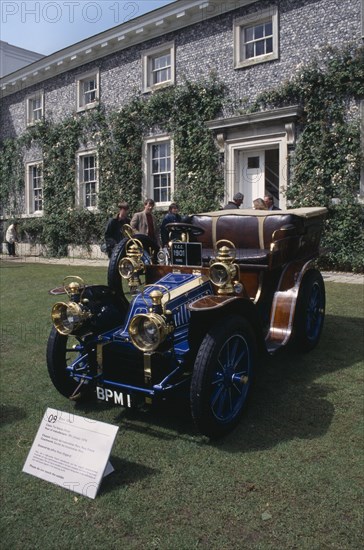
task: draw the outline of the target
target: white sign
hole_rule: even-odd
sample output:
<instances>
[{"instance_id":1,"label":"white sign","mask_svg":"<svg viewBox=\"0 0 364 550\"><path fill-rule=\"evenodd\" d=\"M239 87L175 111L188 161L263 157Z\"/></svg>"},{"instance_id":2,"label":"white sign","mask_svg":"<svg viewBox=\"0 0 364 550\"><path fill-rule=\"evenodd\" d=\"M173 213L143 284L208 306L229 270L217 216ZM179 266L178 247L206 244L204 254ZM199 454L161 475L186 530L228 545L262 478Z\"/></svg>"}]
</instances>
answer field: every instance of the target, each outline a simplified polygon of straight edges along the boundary
<instances>
[{"instance_id":1,"label":"white sign","mask_svg":"<svg viewBox=\"0 0 364 550\"><path fill-rule=\"evenodd\" d=\"M30 474L75 492L94 499L97 494L102 477L114 470L108 461L113 444L119 428L116 426L53 409L48 408L44 416L23 468L23 472Z\"/></svg>"}]
</instances>

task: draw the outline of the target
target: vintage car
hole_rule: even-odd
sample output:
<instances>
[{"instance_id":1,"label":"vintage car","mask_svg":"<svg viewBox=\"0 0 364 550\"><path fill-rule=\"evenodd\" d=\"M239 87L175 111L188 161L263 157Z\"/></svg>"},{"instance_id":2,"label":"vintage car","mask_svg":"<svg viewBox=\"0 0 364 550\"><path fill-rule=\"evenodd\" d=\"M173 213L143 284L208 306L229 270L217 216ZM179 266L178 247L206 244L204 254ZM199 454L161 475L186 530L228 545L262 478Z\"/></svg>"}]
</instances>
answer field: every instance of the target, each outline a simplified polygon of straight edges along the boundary
<instances>
[{"instance_id":1,"label":"vintage car","mask_svg":"<svg viewBox=\"0 0 364 550\"><path fill-rule=\"evenodd\" d=\"M47 355L48 372L54 385L60 393L69 398L76 399L87 394L104 401L127 407L150 404L184 392L190 402L192 416L199 431L210 437L219 437L231 430L239 421L252 386L257 363L288 344L298 351L310 351L318 343L324 322L325 292L322 276L315 266L326 212L326 208L314 207L281 211L227 210L192 215L187 223L170 224L168 229L174 237L166 248L157 250L148 237L126 230L126 236L115 249L109 263L107 285L89 285L76 276L67 276L61 290L69 295L69 301L56 303L52 309L53 326L48 340Z\"/></svg>"}]
</instances>

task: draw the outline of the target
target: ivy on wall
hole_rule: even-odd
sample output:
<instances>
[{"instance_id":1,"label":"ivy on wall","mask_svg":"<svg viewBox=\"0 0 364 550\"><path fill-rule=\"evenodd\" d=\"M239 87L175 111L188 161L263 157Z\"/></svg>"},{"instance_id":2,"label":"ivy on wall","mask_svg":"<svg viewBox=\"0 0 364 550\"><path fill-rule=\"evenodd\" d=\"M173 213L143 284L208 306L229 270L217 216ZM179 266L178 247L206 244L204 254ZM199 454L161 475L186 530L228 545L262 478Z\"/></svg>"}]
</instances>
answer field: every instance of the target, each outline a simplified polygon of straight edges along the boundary
<instances>
[{"instance_id":1,"label":"ivy on wall","mask_svg":"<svg viewBox=\"0 0 364 550\"><path fill-rule=\"evenodd\" d=\"M356 100L364 99L364 49L351 47L341 50L331 47L323 51L319 59L315 59L308 65L300 67L290 80L277 89L265 92L258 97L253 108L255 110L299 104L304 108L303 130L298 139L292 158L293 177L287 190L287 199L293 207L306 206L325 206L329 210L323 242L326 253L320 262L324 267L345 270L364 271L364 206L358 200L361 162L363 161L360 144L359 114Z\"/></svg>"},{"instance_id":2,"label":"ivy on wall","mask_svg":"<svg viewBox=\"0 0 364 550\"><path fill-rule=\"evenodd\" d=\"M187 214L198 211L217 209L223 195L223 175L219 169L218 152L212 136L205 126L205 121L218 115L221 109L225 89L214 77L205 82L193 83L187 82L181 87L161 90L147 97L137 97L119 111L107 115L102 108L75 115L58 124L47 121L43 121L28 129L19 139L6 141L3 145L0 157L1 180L0 197L5 210L13 217L20 217L24 209L24 201L13 199L15 176L17 195L24 195L24 155L27 148L37 146L42 151L43 163L43 217L22 220L22 231L33 241L45 244L51 256L66 256L68 244L86 245L93 242L101 242L107 218L115 214L116 206L120 200L126 200L130 205L131 213L139 210L145 197L141 197L142 167L142 146L144 137L160 132L168 132L174 140L176 167L176 191L173 199L179 201L181 211ZM99 169L98 213L93 213L84 208L78 208L75 200L76 154L83 146L97 150Z\"/></svg>"}]
</instances>

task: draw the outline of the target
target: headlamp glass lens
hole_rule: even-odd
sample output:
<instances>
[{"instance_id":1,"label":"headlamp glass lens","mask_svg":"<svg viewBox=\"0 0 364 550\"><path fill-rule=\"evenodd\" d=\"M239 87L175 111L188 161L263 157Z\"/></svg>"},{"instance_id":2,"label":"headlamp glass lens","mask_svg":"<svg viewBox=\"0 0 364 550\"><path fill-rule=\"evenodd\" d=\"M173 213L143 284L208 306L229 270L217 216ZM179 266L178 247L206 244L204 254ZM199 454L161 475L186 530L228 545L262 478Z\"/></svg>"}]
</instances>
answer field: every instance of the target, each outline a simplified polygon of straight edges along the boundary
<instances>
[{"instance_id":1,"label":"headlamp glass lens","mask_svg":"<svg viewBox=\"0 0 364 550\"><path fill-rule=\"evenodd\" d=\"M121 276L125 279L130 279L134 272L134 266L132 261L128 258L124 258L120 261L119 266L119 272Z\"/></svg>"},{"instance_id":2,"label":"headlamp glass lens","mask_svg":"<svg viewBox=\"0 0 364 550\"><path fill-rule=\"evenodd\" d=\"M143 351L154 351L158 347L165 337L165 321L160 317L153 314L139 314L134 317L130 324L129 333L134 345L139 349Z\"/></svg>"},{"instance_id":3,"label":"headlamp glass lens","mask_svg":"<svg viewBox=\"0 0 364 550\"><path fill-rule=\"evenodd\" d=\"M229 281L229 273L225 265L220 263L215 263L217 264L213 264L210 268L210 277L213 283L218 286L222 286L228 283Z\"/></svg>"},{"instance_id":4,"label":"headlamp glass lens","mask_svg":"<svg viewBox=\"0 0 364 550\"><path fill-rule=\"evenodd\" d=\"M82 312L79 305L72 302L68 303L64 303L60 302L55 304L52 309L52 319L56 329L62 334L66 335L70 334L77 328L82 324L83 320L82 316Z\"/></svg>"}]
</instances>

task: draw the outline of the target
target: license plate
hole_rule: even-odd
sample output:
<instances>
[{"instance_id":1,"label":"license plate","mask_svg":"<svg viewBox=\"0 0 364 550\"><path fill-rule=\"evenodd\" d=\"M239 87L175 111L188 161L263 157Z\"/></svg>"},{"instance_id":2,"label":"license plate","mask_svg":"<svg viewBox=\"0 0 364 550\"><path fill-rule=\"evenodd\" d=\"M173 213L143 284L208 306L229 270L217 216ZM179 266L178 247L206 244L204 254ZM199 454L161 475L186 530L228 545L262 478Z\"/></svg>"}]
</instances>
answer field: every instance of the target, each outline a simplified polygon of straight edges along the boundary
<instances>
[{"instance_id":1,"label":"license plate","mask_svg":"<svg viewBox=\"0 0 364 550\"><path fill-rule=\"evenodd\" d=\"M100 387L96 387L97 399L107 402L111 402L118 405L129 408L132 407L132 402L131 395L121 392L107 388Z\"/></svg>"}]
</instances>

